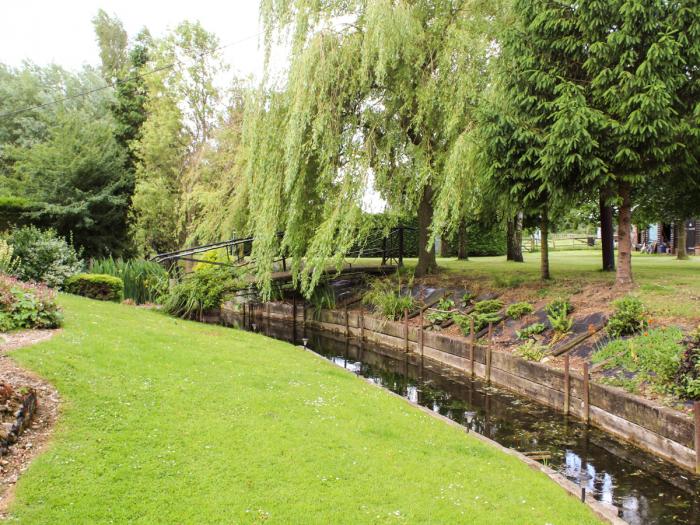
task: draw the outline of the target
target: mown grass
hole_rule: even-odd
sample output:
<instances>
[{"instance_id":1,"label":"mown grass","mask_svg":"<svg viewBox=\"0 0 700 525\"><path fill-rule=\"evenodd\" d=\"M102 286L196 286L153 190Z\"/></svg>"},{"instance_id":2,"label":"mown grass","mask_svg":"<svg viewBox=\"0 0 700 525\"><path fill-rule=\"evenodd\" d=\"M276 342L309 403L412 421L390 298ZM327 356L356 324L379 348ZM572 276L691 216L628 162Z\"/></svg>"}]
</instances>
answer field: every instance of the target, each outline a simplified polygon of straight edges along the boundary
<instances>
[{"instance_id":1,"label":"mown grass","mask_svg":"<svg viewBox=\"0 0 700 525\"><path fill-rule=\"evenodd\" d=\"M11 515L21 523L79 524L86 523L390 523L583 524L596 522L590 511L539 472L375 387L302 350L254 334L173 319L152 311L67 296L61 297L67 315L64 333L47 342L13 352L13 358L53 382L63 397L63 410L51 445L20 478Z\"/></svg>"},{"instance_id":2,"label":"mown grass","mask_svg":"<svg viewBox=\"0 0 700 525\"><path fill-rule=\"evenodd\" d=\"M671 255L652 255L634 253L633 258L633 271L636 287L634 291L645 303L653 315L679 317L700 321L700 257L693 257L681 262ZM465 261L449 258L438 258L438 264L444 276L486 280L493 288L514 287L539 283L539 253L524 253L525 263L506 262L505 257L475 257ZM612 286L614 282L614 274L600 271L601 263L601 251L591 250L557 251L550 253L550 264L552 280L539 285L543 295L555 296L562 293L575 293L590 283ZM415 266L415 259L405 259L408 267Z\"/></svg>"}]
</instances>

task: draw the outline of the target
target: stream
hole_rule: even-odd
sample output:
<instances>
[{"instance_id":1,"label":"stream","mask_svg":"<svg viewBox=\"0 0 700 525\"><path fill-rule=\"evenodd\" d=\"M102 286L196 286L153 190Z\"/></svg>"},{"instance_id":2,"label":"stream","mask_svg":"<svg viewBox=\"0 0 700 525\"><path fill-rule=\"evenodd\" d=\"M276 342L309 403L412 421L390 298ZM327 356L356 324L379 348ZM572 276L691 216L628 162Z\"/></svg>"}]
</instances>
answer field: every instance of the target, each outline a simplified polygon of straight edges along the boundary
<instances>
[{"instance_id":1,"label":"stream","mask_svg":"<svg viewBox=\"0 0 700 525\"><path fill-rule=\"evenodd\" d=\"M468 431L477 432L507 447L535 456L593 495L596 499L616 506L620 517L631 524L700 524L700 480L686 471L613 437L606 433L519 395L489 386L482 381L467 377L464 373L426 358L339 335L306 329L286 322L259 319L245 322L235 318L228 323L233 326L306 347L334 363L376 384L463 425Z\"/></svg>"}]
</instances>

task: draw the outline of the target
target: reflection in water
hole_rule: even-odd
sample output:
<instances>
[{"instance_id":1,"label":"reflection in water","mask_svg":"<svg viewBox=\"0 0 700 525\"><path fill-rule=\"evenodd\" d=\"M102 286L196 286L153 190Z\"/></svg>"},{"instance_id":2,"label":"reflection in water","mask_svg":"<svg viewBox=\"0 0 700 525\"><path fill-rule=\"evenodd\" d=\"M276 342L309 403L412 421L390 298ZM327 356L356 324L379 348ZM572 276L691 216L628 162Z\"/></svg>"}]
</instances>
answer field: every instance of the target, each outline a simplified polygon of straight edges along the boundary
<instances>
[{"instance_id":1,"label":"reflection in water","mask_svg":"<svg viewBox=\"0 0 700 525\"><path fill-rule=\"evenodd\" d=\"M536 452L550 455L545 461L572 481L582 486L597 499L616 506L622 518L632 524L699 524L700 499L697 478L630 445L621 442L604 433L518 395L492 388L480 381L468 379L463 373L416 355L354 341L304 329L303 333L297 334L297 327L277 322L266 322L262 328L267 336L301 344L301 338L307 339L305 346L335 363L418 404L422 405L504 445L525 453ZM234 318L230 324L238 324Z\"/></svg>"}]
</instances>

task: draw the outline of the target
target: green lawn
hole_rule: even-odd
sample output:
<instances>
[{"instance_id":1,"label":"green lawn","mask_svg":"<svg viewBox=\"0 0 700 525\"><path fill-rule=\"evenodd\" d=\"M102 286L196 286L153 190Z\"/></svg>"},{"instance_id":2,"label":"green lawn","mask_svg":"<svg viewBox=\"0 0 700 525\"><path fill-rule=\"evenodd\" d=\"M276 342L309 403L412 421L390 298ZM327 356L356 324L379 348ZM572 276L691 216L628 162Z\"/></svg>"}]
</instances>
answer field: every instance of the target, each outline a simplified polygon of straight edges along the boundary
<instances>
[{"instance_id":1,"label":"green lawn","mask_svg":"<svg viewBox=\"0 0 700 525\"><path fill-rule=\"evenodd\" d=\"M678 261L674 256L635 254L633 256L633 271L636 287L634 291L649 307L654 315L688 318L696 321L700 320L700 257L692 257L684 261ZM554 295L564 292L574 293L590 283L598 283L610 285L614 284L614 274L600 271L601 261L600 251L589 250L557 251L550 253L550 264L553 280L540 286ZM454 258L437 260L445 276L490 280L494 286L514 276L525 285L539 283L539 253L524 253L525 263L506 262L505 257L477 257L464 262ZM415 264L415 259L406 259L408 267Z\"/></svg>"},{"instance_id":2,"label":"green lawn","mask_svg":"<svg viewBox=\"0 0 700 525\"><path fill-rule=\"evenodd\" d=\"M62 296L67 321L63 334L45 343L15 351L12 357L54 383L63 397L63 411L51 445L20 479L11 513L21 523L61 524L104 523L375 523L584 524L597 522L591 512L550 480L517 460L300 349L250 333L176 320L152 311Z\"/></svg>"}]
</instances>

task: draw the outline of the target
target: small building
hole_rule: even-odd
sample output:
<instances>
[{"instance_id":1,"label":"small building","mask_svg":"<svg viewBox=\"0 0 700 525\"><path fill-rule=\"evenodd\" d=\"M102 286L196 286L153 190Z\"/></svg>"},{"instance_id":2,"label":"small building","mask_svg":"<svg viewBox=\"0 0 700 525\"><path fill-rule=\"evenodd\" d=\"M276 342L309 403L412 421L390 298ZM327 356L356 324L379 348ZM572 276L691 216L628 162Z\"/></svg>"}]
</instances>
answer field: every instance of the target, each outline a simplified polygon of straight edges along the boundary
<instances>
[{"instance_id":1,"label":"small building","mask_svg":"<svg viewBox=\"0 0 700 525\"><path fill-rule=\"evenodd\" d=\"M666 246L666 253L672 254L676 254L677 250L678 229L681 223L657 223L645 227L633 226L632 231L632 241L639 251L645 246L653 253L657 253L658 247L662 245ZM686 251L690 254L700 254L700 234L696 234L696 226L699 219L690 219L683 222L681 226L685 228L686 234Z\"/></svg>"}]
</instances>

